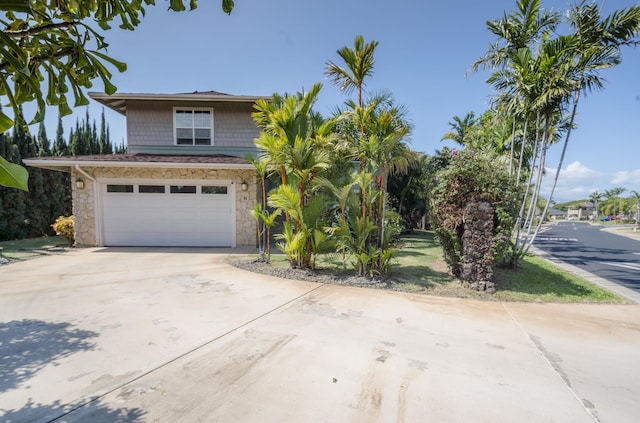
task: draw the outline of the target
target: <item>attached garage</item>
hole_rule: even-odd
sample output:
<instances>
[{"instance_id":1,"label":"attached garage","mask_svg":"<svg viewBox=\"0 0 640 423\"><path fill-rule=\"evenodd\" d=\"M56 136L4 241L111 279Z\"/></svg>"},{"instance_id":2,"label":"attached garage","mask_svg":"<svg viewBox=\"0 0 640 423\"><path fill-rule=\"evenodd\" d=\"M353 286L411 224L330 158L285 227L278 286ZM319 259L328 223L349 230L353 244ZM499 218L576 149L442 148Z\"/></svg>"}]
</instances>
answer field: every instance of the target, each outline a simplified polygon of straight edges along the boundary
<instances>
[{"instance_id":1,"label":"attached garage","mask_svg":"<svg viewBox=\"0 0 640 423\"><path fill-rule=\"evenodd\" d=\"M100 189L102 197L104 246L184 246L207 247L234 247L235 233L235 201L232 180L112 180L100 182Z\"/></svg>"},{"instance_id":2,"label":"attached garage","mask_svg":"<svg viewBox=\"0 0 640 423\"><path fill-rule=\"evenodd\" d=\"M221 155L152 155L140 153L136 154L38 158L24 161L31 166L71 173L76 246L121 246L232 247L255 247L257 238L257 224L251 213L257 202L256 168L244 158Z\"/></svg>"}]
</instances>

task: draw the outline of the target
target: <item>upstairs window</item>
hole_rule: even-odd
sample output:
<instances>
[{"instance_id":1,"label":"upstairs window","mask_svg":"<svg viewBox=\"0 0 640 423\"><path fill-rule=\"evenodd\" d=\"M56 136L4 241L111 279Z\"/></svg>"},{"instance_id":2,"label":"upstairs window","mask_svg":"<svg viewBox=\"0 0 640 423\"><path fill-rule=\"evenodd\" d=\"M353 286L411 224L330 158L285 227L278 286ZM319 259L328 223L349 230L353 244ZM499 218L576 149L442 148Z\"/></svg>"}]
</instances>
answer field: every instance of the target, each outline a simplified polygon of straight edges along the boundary
<instances>
[{"instance_id":1,"label":"upstairs window","mask_svg":"<svg viewBox=\"0 0 640 423\"><path fill-rule=\"evenodd\" d=\"M195 145L200 146L213 144L213 109L189 109L175 108L175 141L177 145Z\"/></svg>"}]
</instances>

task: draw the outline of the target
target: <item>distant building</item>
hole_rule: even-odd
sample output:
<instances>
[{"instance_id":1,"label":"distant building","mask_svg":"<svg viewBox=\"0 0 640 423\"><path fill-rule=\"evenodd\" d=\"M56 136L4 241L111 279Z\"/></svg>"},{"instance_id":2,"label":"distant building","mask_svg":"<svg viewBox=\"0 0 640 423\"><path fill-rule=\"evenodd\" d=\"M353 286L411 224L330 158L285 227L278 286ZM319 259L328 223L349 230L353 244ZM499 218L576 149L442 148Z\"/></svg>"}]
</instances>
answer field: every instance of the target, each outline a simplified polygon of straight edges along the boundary
<instances>
[{"instance_id":1,"label":"distant building","mask_svg":"<svg viewBox=\"0 0 640 423\"><path fill-rule=\"evenodd\" d=\"M548 216L549 220L553 220L552 221L565 219L567 216L567 212L564 211L559 209L551 208L548 211Z\"/></svg>"},{"instance_id":2,"label":"distant building","mask_svg":"<svg viewBox=\"0 0 640 423\"><path fill-rule=\"evenodd\" d=\"M596 212L595 205L590 202L583 202L577 205L569 207L566 214L566 218L572 220L594 220Z\"/></svg>"}]
</instances>

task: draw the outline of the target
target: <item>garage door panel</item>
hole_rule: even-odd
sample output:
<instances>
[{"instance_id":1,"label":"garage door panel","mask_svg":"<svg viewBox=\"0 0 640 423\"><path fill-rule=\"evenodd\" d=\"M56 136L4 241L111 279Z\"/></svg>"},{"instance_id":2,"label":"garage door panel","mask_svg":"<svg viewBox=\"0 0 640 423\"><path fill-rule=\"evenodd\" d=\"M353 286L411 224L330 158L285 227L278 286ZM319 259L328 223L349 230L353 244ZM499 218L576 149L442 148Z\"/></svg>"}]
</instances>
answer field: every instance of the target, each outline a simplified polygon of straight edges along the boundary
<instances>
[{"instance_id":1,"label":"garage door panel","mask_svg":"<svg viewBox=\"0 0 640 423\"><path fill-rule=\"evenodd\" d=\"M137 186L133 193L110 193L103 189L103 217L105 240L104 244L109 246L233 246L233 224L235 217L232 195L217 195L194 193L170 193L168 188L165 194L138 193ZM153 183L158 186L163 183Z\"/></svg>"}]
</instances>

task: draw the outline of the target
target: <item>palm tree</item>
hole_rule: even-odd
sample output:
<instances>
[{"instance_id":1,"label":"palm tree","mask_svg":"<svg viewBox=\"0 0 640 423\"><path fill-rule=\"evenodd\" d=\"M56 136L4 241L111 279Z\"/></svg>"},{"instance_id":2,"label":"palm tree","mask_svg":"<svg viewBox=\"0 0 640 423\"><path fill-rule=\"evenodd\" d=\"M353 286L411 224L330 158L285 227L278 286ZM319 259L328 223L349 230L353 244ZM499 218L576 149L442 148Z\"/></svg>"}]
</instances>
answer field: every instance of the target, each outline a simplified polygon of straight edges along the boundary
<instances>
[{"instance_id":1,"label":"palm tree","mask_svg":"<svg viewBox=\"0 0 640 423\"><path fill-rule=\"evenodd\" d=\"M274 94L271 102L261 99L257 101L254 107L256 111L252 115L254 122L263 130L255 141L256 145L260 150L260 160L265 161L269 164L272 170L279 173L282 184L286 184L290 170L287 166L297 139L307 140L313 139L318 131L323 131L323 137L329 128L319 114L312 112L322 86L316 82L308 92L300 92L294 95L285 94L285 95Z\"/></svg>"},{"instance_id":2,"label":"palm tree","mask_svg":"<svg viewBox=\"0 0 640 423\"><path fill-rule=\"evenodd\" d=\"M366 44L362 35L357 35L354 41L354 45L353 49L345 46L337 50L337 54L342 58L346 67L343 67L331 61L327 61L327 66L325 72L325 76L330 79L331 83L339 86L341 91L345 92L348 95L355 90L357 93L357 102L358 106L362 106L363 102L363 88L365 84L365 79L373 74L374 60L374 53L378 43L376 40Z\"/></svg>"},{"instance_id":3,"label":"palm tree","mask_svg":"<svg viewBox=\"0 0 640 423\"><path fill-rule=\"evenodd\" d=\"M470 111L462 118L455 116L453 118L453 122L448 123L451 128L451 131L446 132L443 136L441 140L450 139L462 146L470 145L474 136L476 127L478 120L475 116L474 112Z\"/></svg>"},{"instance_id":4,"label":"palm tree","mask_svg":"<svg viewBox=\"0 0 640 423\"><path fill-rule=\"evenodd\" d=\"M316 223L315 214L311 211L321 209L323 205L318 195L311 196L312 184L315 177L329 166L329 156L326 147L333 122L324 120L313 108L321 88L321 84L316 84L307 92L300 92L294 95L273 95L274 101L270 103L259 100L256 104L252 119L261 127L262 132L255 142L260 150L259 171L264 172L264 166L280 175L281 184L269 197L267 204L276 209L276 213L285 212L285 233L279 238L284 240L282 247L287 253L293 266L305 268L310 265L313 253L320 248L320 237L314 233ZM275 216L264 209L255 211L254 215L264 223L267 238ZM267 243L267 258L270 252Z\"/></svg>"},{"instance_id":5,"label":"palm tree","mask_svg":"<svg viewBox=\"0 0 640 423\"><path fill-rule=\"evenodd\" d=\"M602 20L601 11L596 3L587 4L584 1L570 9L568 16L570 25L574 28L573 38L574 42L571 52L574 56L574 88L572 94L573 100L572 111L559 162L547 203L551 202L563 163L574 122L581 93L586 92L603 87L604 80L600 76L600 71L614 66L620 63L620 50L622 46L639 44L640 40L636 39L640 31L640 6L634 6L615 12Z\"/></svg>"},{"instance_id":6,"label":"palm tree","mask_svg":"<svg viewBox=\"0 0 640 423\"><path fill-rule=\"evenodd\" d=\"M569 53L573 45L573 39L561 36L554 39L546 41L542 44L536 65L537 84L534 89L535 101L533 105L541 127L539 145L540 160L537 169L537 179L535 183L535 188L526 221L527 227L527 235L531 234L534 218L534 205L538 203L542 181L546 165L546 153L549 146L557 140L564 127L562 117L564 106L574 87L575 68ZM525 252L530 248L541 226L543 219L540 219L533 235L530 240ZM545 204L542 216L546 216L551 198Z\"/></svg>"},{"instance_id":7,"label":"palm tree","mask_svg":"<svg viewBox=\"0 0 640 423\"><path fill-rule=\"evenodd\" d=\"M589 197L589 201L594 204L595 210L595 214L594 219L597 223L599 217L598 214L598 208L599 202L605 198L604 194L603 194L596 190L596 191L592 192Z\"/></svg>"},{"instance_id":8,"label":"palm tree","mask_svg":"<svg viewBox=\"0 0 640 423\"><path fill-rule=\"evenodd\" d=\"M489 31L498 37L498 41L491 45L487 53L473 64L471 70L475 71L488 67L493 69L502 68L510 63L512 56L521 49L530 47L534 43L541 40L544 34L554 30L560 22L560 13L549 11L541 12L541 0L519 0L516 4L516 11L509 15L505 14L501 19L487 22L487 27Z\"/></svg>"},{"instance_id":9,"label":"palm tree","mask_svg":"<svg viewBox=\"0 0 640 423\"><path fill-rule=\"evenodd\" d=\"M622 187L616 187L609 190L605 190L604 196L608 199L614 198L619 196L626 191L626 189Z\"/></svg>"},{"instance_id":10,"label":"palm tree","mask_svg":"<svg viewBox=\"0 0 640 423\"><path fill-rule=\"evenodd\" d=\"M409 134L411 129L409 124L404 117L404 110L394 107L379 111L371 129L375 133L369 139L373 145L371 158L369 158L379 173L379 222L380 230L379 247L384 248L384 238L385 218L387 197L388 175L406 174L415 157L403 141Z\"/></svg>"}]
</instances>

